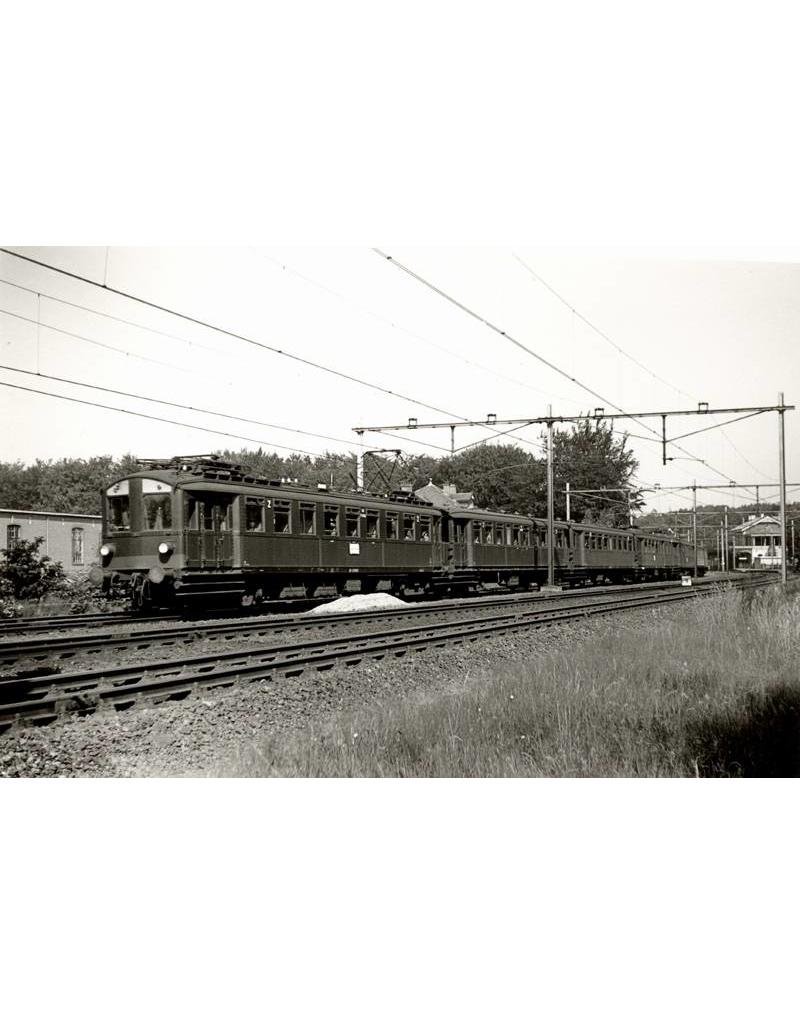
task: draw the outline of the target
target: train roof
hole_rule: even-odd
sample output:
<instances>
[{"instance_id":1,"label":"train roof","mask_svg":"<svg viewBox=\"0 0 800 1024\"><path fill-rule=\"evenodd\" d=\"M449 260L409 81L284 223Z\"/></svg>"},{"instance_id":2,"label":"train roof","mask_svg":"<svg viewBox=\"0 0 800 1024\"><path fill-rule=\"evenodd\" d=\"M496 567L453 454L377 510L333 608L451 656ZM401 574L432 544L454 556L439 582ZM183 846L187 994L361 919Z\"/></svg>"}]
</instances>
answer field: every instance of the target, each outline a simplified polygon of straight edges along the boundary
<instances>
[{"instance_id":1,"label":"train roof","mask_svg":"<svg viewBox=\"0 0 800 1024\"><path fill-rule=\"evenodd\" d=\"M248 472L241 466L216 460L197 459L175 460L139 460L144 468L119 479L157 479L183 490L230 493L255 493L269 491L273 497L279 494L290 500L323 501L345 505L374 505L398 510L411 509L418 513L440 515L431 503L418 498L412 493L397 491L385 496L364 492L332 490L325 485L314 487L287 480L262 478Z\"/></svg>"}]
</instances>

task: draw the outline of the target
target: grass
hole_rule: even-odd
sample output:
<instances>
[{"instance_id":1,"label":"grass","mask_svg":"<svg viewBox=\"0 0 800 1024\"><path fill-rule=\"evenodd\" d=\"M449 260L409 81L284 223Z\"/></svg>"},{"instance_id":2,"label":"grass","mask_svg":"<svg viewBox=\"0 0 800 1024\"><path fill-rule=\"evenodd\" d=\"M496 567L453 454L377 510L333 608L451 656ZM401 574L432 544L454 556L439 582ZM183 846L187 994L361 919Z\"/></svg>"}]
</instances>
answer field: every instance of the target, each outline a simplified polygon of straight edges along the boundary
<instances>
[{"instance_id":1,"label":"grass","mask_svg":"<svg viewBox=\"0 0 800 1024\"><path fill-rule=\"evenodd\" d=\"M800 587L791 585L785 593L776 588L753 594L729 594L695 603L665 619L656 611L648 628L627 627L623 619L606 621L590 640L524 661L504 663L494 674L484 672L462 679L454 691L425 700L406 701L331 718L325 725L270 735L240 751L222 772L238 776L496 777L765 776L797 776L800 770Z\"/></svg>"}]
</instances>

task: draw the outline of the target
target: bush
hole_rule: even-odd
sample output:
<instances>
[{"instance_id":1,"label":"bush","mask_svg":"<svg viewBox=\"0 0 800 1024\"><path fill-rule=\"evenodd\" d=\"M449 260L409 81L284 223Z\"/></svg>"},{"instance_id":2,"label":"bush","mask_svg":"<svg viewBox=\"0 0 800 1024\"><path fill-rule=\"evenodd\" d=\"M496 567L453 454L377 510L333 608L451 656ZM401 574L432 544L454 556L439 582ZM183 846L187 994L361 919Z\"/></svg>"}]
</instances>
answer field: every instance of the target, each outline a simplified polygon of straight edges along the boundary
<instances>
[{"instance_id":1,"label":"bush","mask_svg":"<svg viewBox=\"0 0 800 1024\"><path fill-rule=\"evenodd\" d=\"M39 548L44 541L44 537L38 537L31 541L20 540L11 549L2 549L0 564L0 616L11 617L19 613L18 608L19 602L29 600L39 600L46 595L62 593L66 585L66 577L61 563L55 562L47 556L39 554Z\"/></svg>"}]
</instances>

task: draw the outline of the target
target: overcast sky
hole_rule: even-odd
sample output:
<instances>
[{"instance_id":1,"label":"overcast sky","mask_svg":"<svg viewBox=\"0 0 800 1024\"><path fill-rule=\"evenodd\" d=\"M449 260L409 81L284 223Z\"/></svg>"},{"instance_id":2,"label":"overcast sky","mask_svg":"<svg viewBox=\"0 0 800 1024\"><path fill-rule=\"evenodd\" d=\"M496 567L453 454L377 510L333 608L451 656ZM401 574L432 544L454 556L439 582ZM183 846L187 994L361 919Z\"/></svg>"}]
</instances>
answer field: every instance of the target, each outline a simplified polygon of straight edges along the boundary
<instances>
[{"instance_id":1,"label":"overcast sky","mask_svg":"<svg viewBox=\"0 0 800 1024\"><path fill-rule=\"evenodd\" d=\"M574 415L601 406L629 411L689 409L702 400L715 407L776 404L780 390L792 404L800 371L800 264L655 255L630 251L474 248L387 248L386 252L563 371L560 375L367 248L16 248L17 251L403 395L389 395L0 253L0 324L0 381L185 422L193 427L176 426L4 387L0 416L4 461L131 453L151 457L262 445L314 452L353 449L352 426L460 418L542 416L550 403L556 415ZM776 497L778 472L777 415L767 414L680 442L699 462L683 457L662 467L658 442L631 440L640 465L637 480L666 487L734 481L765 484L762 498ZM7 370L10 366L271 423L264 426L95 391ZM797 413L786 413L787 481L800 481ZM437 454L429 445L449 446L449 431L403 434L403 448ZM710 421L686 417L668 420L668 437L705 427ZM688 495L648 495L648 507L685 507ZM699 500L742 503L754 492L704 492ZM456 432L457 447L490 436L489 431L463 428ZM643 438L659 420L626 425ZM370 447L394 446L395 441L367 433ZM519 435L535 443L540 429L530 426ZM305 436L278 427L295 428L332 438ZM573 377L604 398L603 402L566 377ZM209 429L241 435L252 441L214 434ZM99 316L100 311L139 325Z\"/></svg>"}]
</instances>

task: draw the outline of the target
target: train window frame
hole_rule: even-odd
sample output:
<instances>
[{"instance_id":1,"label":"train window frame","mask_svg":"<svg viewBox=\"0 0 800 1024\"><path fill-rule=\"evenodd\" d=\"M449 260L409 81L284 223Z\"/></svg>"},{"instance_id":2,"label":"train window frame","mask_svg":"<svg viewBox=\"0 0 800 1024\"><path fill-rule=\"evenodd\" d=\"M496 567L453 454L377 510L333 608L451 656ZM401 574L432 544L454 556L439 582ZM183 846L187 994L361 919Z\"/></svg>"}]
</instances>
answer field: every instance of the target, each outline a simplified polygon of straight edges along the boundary
<instances>
[{"instance_id":1,"label":"train window frame","mask_svg":"<svg viewBox=\"0 0 800 1024\"><path fill-rule=\"evenodd\" d=\"M380 510L370 509L365 510L365 538L369 540L379 540L381 535L380 526Z\"/></svg>"},{"instance_id":2,"label":"train window frame","mask_svg":"<svg viewBox=\"0 0 800 1024\"><path fill-rule=\"evenodd\" d=\"M245 495L244 510L244 524L246 533L266 533L266 506L264 498L253 495ZM249 511L254 508L258 509L258 521L260 525L251 525L251 521L249 517Z\"/></svg>"},{"instance_id":3,"label":"train window frame","mask_svg":"<svg viewBox=\"0 0 800 1024\"><path fill-rule=\"evenodd\" d=\"M117 534L131 531L131 524L130 481L124 480L110 486L106 491L106 528L110 534ZM117 516L115 511L119 510L119 518L121 525L116 522Z\"/></svg>"},{"instance_id":4,"label":"train window frame","mask_svg":"<svg viewBox=\"0 0 800 1024\"><path fill-rule=\"evenodd\" d=\"M317 529L317 524L316 517L317 507L316 503L300 501L298 504L298 524L300 532L303 536L312 536L316 535Z\"/></svg>"},{"instance_id":5,"label":"train window frame","mask_svg":"<svg viewBox=\"0 0 800 1024\"><path fill-rule=\"evenodd\" d=\"M478 546L482 545L482 533L483 525L481 521L474 520L472 524L473 528L473 545Z\"/></svg>"},{"instance_id":6,"label":"train window frame","mask_svg":"<svg viewBox=\"0 0 800 1024\"><path fill-rule=\"evenodd\" d=\"M386 540L396 541L399 540L399 512L386 511L385 516L385 526Z\"/></svg>"},{"instance_id":7,"label":"train window frame","mask_svg":"<svg viewBox=\"0 0 800 1024\"><path fill-rule=\"evenodd\" d=\"M140 482L141 488L141 531L146 533L171 531L173 527L172 505L173 497L173 489L171 485L163 481L152 479L142 478Z\"/></svg>"},{"instance_id":8,"label":"train window frame","mask_svg":"<svg viewBox=\"0 0 800 1024\"><path fill-rule=\"evenodd\" d=\"M293 515L292 502L285 499L275 499L272 504L273 519L272 528L273 535L280 536L291 535L293 531ZM282 524L279 529L279 522Z\"/></svg>"},{"instance_id":9,"label":"train window frame","mask_svg":"<svg viewBox=\"0 0 800 1024\"><path fill-rule=\"evenodd\" d=\"M360 523L360 509L356 507L348 506L344 510L345 538L351 540L356 540L360 539L361 532Z\"/></svg>"},{"instance_id":10,"label":"train window frame","mask_svg":"<svg viewBox=\"0 0 800 1024\"><path fill-rule=\"evenodd\" d=\"M418 517L419 523L419 527L418 536L420 541L426 543L430 543L433 537L432 526L432 517L428 515L421 515Z\"/></svg>"},{"instance_id":11,"label":"train window frame","mask_svg":"<svg viewBox=\"0 0 800 1024\"><path fill-rule=\"evenodd\" d=\"M341 509L339 505L324 504L323 509L323 533L325 537L335 538L340 536L340 515Z\"/></svg>"},{"instance_id":12,"label":"train window frame","mask_svg":"<svg viewBox=\"0 0 800 1024\"><path fill-rule=\"evenodd\" d=\"M417 540L415 518L412 513L403 512L402 526L403 542L413 542Z\"/></svg>"}]
</instances>

